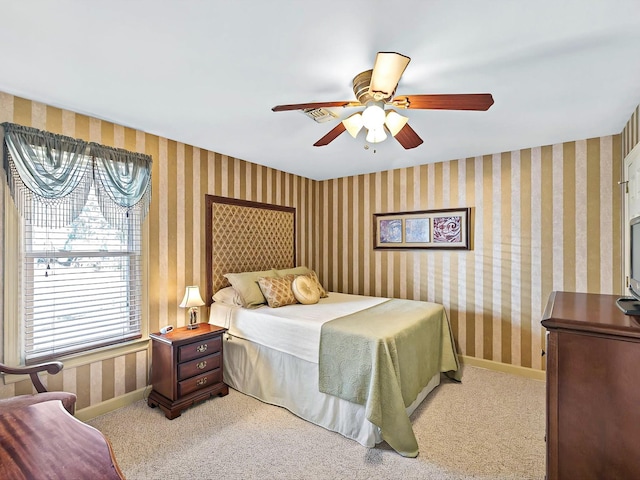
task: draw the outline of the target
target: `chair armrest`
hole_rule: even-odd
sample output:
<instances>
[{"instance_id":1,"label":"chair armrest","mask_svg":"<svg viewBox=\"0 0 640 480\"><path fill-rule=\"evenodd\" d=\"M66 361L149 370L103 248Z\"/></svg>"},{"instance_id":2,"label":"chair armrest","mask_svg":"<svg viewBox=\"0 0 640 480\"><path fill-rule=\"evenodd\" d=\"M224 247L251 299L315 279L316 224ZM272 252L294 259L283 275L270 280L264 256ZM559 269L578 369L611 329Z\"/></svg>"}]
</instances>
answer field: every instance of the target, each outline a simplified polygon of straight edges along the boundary
<instances>
[{"instance_id":1,"label":"chair armrest","mask_svg":"<svg viewBox=\"0 0 640 480\"><path fill-rule=\"evenodd\" d=\"M0 363L0 373L19 375L29 375L32 381L32 382L38 393L42 393L47 391L43 384L41 382L38 376L39 372L45 371L50 374L58 374L62 369L64 365L60 362L49 362L25 367L9 367Z\"/></svg>"}]
</instances>

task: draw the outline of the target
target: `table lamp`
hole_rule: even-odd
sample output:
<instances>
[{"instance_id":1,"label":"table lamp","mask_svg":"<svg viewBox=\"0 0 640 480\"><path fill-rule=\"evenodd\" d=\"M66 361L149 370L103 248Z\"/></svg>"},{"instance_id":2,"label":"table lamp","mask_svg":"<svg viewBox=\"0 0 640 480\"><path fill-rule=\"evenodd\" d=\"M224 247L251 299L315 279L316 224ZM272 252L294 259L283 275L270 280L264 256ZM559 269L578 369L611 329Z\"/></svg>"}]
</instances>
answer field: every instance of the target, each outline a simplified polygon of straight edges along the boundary
<instances>
[{"instance_id":1,"label":"table lamp","mask_svg":"<svg viewBox=\"0 0 640 480\"><path fill-rule=\"evenodd\" d=\"M185 308L189 308L189 319L187 327L189 329L193 329L198 328L198 307L204 305L205 303L201 297L198 286L187 286L184 297L179 307Z\"/></svg>"}]
</instances>

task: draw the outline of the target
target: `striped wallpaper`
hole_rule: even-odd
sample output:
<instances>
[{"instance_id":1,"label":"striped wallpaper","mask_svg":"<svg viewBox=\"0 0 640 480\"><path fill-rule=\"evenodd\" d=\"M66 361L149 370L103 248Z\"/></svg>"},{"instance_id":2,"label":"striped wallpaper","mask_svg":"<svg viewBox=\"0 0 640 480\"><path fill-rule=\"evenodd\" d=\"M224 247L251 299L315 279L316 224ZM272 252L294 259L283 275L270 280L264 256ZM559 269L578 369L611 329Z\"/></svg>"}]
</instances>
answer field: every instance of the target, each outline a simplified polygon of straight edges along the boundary
<instances>
[{"instance_id":1,"label":"striped wallpaper","mask_svg":"<svg viewBox=\"0 0 640 480\"><path fill-rule=\"evenodd\" d=\"M626 124L621 135L622 135L622 156L623 160L640 140L640 105L638 105L633 112L630 118Z\"/></svg>"},{"instance_id":2,"label":"striped wallpaper","mask_svg":"<svg viewBox=\"0 0 640 480\"><path fill-rule=\"evenodd\" d=\"M551 290L611 293L621 292L621 191L617 184L622 170L620 135L616 135L484 156L320 182L318 193L320 208L319 241L313 253L323 281L329 289L361 294L426 300L443 303L448 311L460 353L514 365L541 369L545 366L541 354L545 335L539 321ZM471 251L374 251L372 233L373 213L448 208L472 207ZM342 265L354 265L350 270Z\"/></svg>"},{"instance_id":3,"label":"striped wallpaper","mask_svg":"<svg viewBox=\"0 0 640 480\"><path fill-rule=\"evenodd\" d=\"M638 140L638 109L619 135L318 182L36 102L0 92L0 122L7 121L153 155L153 198L149 215L149 331L157 331L165 324L183 325L187 313L178 306L187 284L205 285L204 258L204 194L212 194L296 207L297 211L297 262L315 268L328 289L357 293L438 301L446 304L461 354L542 369L540 354L543 338L539 322L543 306L551 289L603 292L621 291L620 194L617 186L624 148L629 150ZM472 251L373 252L372 213L453 207L472 206ZM49 387L78 393L78 409L93 406L146 386L149 366L146 350L68 369L48 379ZM30 391L29 380L0 386L0 398Z\"/></svg>"},{"instance_id":4,"label":"striped wallpaper","mask_svg":"<svg viewBox=\"0 0 640 480\"><path fill-rule=\"evenodd\" d=\"M298 215L297 258L301 264L310 263L307 252L313 250L313 238L308 235L315 223L314 181L190 146L153 135L0 92L0 122L11 122L151 155L153 159L152 185L153 197L148 217L149 235L149 332L157 331L166 324L185 325L186 311L178 307L186 285L199 284L203 295L206 283L204 253L204 194L212 194L296 207ZM149 364L147 350L72 368L65 368L60 374L46 378L49 388L74 392L78 395L77 410L92 406L147 386ZM5 386L0 381L0 398L32 392L29 379Z\"/></svg>"}]
</instances>

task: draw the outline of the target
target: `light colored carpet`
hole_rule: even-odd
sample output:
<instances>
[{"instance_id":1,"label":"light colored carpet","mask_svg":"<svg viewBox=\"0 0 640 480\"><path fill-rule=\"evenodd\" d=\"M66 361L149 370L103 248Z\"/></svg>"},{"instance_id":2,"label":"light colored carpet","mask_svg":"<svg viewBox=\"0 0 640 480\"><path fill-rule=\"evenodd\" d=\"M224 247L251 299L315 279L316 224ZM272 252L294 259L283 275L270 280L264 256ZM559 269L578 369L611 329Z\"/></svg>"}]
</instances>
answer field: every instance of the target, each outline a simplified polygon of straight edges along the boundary
<instances>
[{"instance_id":1,"label":"light colored carpet","mask_svg":"<svg viewBox=\"0 0 640 480\"><path fill-rule=\"evenodd\" d=\"M231 389L228 396L213 398L184 411L181 416L170 422L158 408L151 409L142 401L94 419L89 423L104 433L111 442L119 465L128 479L308 479L492 479L543 479L545 463L545 382L467 366L460 385L446 380L419 406L411 417L421 454L415 459L401 457L384 443L370 450L353 441L302 420L284 409L266 404Z\"/></svg>"}]
</instances>

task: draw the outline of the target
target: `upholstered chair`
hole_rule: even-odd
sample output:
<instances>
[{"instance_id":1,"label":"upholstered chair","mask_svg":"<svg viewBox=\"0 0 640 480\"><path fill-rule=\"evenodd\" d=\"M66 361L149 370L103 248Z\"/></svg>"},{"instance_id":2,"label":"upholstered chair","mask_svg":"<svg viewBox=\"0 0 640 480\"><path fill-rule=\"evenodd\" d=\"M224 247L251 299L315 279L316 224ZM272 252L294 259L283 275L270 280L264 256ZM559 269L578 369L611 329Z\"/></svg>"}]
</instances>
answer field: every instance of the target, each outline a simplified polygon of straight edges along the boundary
<instances>
[{"instance_id":1,"label":"upholstered chair","mask_svg":"<svg viewBox=\"0 0 640 480\"><path fill-rule=\"evenodd\" d=\"M0 363L0 373L16 375L29 375L37 393L33 394L20 395L4 399L0 399L0 414L13 409L37 403L53 400L60 400L67 411L73 415L75 410L76 396L74 393L56 391L48 392L39 378L38 373L45 371L51 374L56 374L62 370L63 366L62 362L50 362L46 363L24 367L9 367Z\"/></svg>"}]
</instances>

